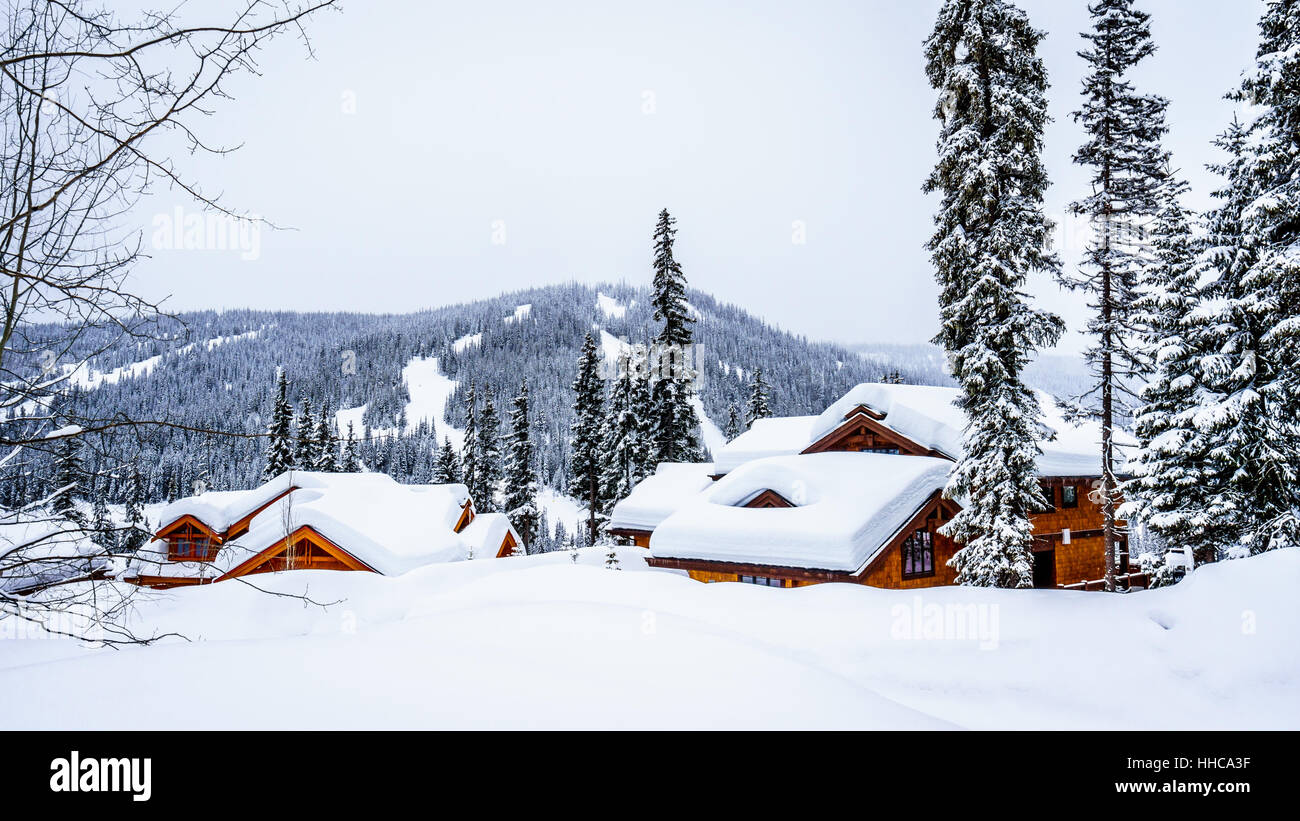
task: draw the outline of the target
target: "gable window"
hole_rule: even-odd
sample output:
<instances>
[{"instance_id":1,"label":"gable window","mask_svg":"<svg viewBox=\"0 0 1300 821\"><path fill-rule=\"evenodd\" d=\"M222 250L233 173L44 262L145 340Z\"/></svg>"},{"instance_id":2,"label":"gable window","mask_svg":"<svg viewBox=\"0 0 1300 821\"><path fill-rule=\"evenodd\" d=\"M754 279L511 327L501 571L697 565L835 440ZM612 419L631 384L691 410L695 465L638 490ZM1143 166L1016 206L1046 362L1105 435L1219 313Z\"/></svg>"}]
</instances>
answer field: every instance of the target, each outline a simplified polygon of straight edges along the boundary
<instances>
[{"instance_id":1,"label":"gable window","mask_svg":"<svg viewBox=\"0 0 1300 821\"><path fill-rule=\"evenodd\" d=\"M902 575L904 579L930 576L934 574L934 559L933 534L927 529L918 529L908 536L902 545Z\"/></svg>"},{"instance_id":2,"label":"gable window","mask_svg":"<svg viewBox=\"0 0 1300 821\"><path fill-rule=\"evenodd\" d=\"M190 524L186 524L166 538L171 559L176 561L193 560L210 560L213 546L208 534Z\"/></svg>"},{"instance_id":3,"label":"gable window","mask_svg":"<svg viewBox=\"0 0 1300 821\"><path fill-rule=\"evenodd\" d=\"M743 583L774 587L785 587L785 582L781 579L761 576L743 575L739 575L738 580Z\"/></svg>"},{"instance_id":4,"label":"gable window","mask_svg":"<svg viewBox=\"0 0 1300 821\"><path fill-rule=\"evenodd\" d=\"M900 455L900 449L896 447L880 446L878 447L866 447L861 449L861 452L878 453L885 454Z\"/></svg>"},{"instance_id":5,"label":"gable window","mask_svg":"<svg viewBox=\"0 0 1300 821\"><path fill-rule=\"evenodd\" d=\"M1061 502L1061 507L1066 508L1078 508L1078 490L1076 485L1065 485L1062 487Z\"/></svg>"}]
</instances>

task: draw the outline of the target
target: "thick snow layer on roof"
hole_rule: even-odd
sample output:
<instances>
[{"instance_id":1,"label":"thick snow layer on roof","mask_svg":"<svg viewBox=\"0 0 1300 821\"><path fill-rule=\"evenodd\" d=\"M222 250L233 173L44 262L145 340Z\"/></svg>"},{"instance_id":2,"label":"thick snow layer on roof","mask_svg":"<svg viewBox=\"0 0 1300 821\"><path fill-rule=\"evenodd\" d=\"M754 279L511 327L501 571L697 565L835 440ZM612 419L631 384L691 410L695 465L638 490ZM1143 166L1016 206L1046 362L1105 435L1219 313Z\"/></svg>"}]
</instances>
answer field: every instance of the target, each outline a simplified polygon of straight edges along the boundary
<instances>
[{"instance_id":1,"label":"thick snow layer on roof","mask_svg":"<svg viewBox=\"0 0 1300 821\"><path fill-rule=\"evenodd\" d=\"M955 458L961 454L962 435L966 420L963 412L953 403L960 394L956 388L891 384L863 383L854 387L817 417L805 446L817 441L836 429L853 409L861 405L885 416L881 423L921 445Z\"/></svg>"},{"instance_id":2,"label":"thick snow layer on roof","mask_svg":"<svg viewBox=\"0 0 1300 821\"><path fill-rule=\"evenodd\" d=\"M711 485L714 467L713 463L660 463L654 474L645 478L634 487L630 494L615 505L609 523L609 527L643 530L653 530L667 517Z\"/></svg>"},{"instance_id":3,"label":"thick snow layer on roof","mask_svg":"<svg viewBox=\"0 0 1300 821\"><path fill-rule=\"evenodd\" d=\"M935 492L943 488L953 463L943 459L880 454L836 452L760 459L742 465L664 520L651 536L651 556L699 559L857 572L864 567ZM739 506L769 488L796 505L790 508L748 508Z\"/></svg>"},{"instance_id":4,"label":"thick snow layer on roof","mask_svg":"<svg viewBox=\"0 0 1300 821\"><path fill-rule=\"evenodd\" d=\"M956 388L892 384L860 383L816 417L784 417L756 421L753 427L714 454L719 473L725 473L750 460L774 455L798 453L835 430L856 407L863 406L884 417L879 422L920 445L955 459L960 457L966 420L964 412L954 404L961 392ZM1095 476L1100 474L1100 429L1096 421L1066 422L1062 409L1049 394L1037 392L1043 414L1044 436L1039 443L1042 453L1037 463L1040 476ZM1131 436L1117 430L1116 438L1121 466L1125 449L1135 444Z\"/></svg>"},{"instance_id":5,"label":"thick snow layer on roof","mask_svg":"<svg viewBox=\"0 0 1300 821\"><path fill-rule=\"evenodd\" d=\"M403 485L382 473L330 473L289 471L254 491L206 494L172 504L166 510L169 517L177 510L191 513L220 531L292 485L298 488L253 517L248 533L223 544L212 563L158 561L166 556L141 553L137 571L148 575L218 575L233 568L302 527L307 525L371 568L385 575L399 574L425 563L462 560L468 556L470 543L452 531L469 497L464 484L428 485ZM211 504L201 501L216 495L217 499ZM226 525L212 525L215 516Z\"/></svg>"},{"instance_id":6,"label":"thick snow layer on roof","mask_svg":"<svg viewBox=\"0 0 1300 821\"><path fill-rule=\"evenodd\" d=\"M508 533L513 534L516 544L522 544L522 540L505 514L497 512L478 513L471 523L458 534L471 550L469 558L478 559L488 559L496 557Z\"/></svg>"},{"instance_id":7,"label":"thick snow layer on roof","mask_svg":"<svg viewBox=\"0 0 1300 821\"><path fill-rule=\"evenodd\" d=\"M728 473L746 462L765 457L800 453L809 443L810 432L817 416L797 416L793 417L777 417L755 420L751 428L714 452L716 473Z\"/></svg>"},{"instance_id":8,"label":"thick snow layer on roof","mask_svg":"<svg viewBox=\"0 0 1300 821\"><path fill-rule=\"evenodd\" d=\"M181 498L163 508L159 515L160 530L184 516L193 516L218 533L223 532L237 521L286 491L292 485L301 485L300 479L311 474L307 472L286 471L256 489L237 491L209 491L196 496Z\"/></svg>"}]
</instances>

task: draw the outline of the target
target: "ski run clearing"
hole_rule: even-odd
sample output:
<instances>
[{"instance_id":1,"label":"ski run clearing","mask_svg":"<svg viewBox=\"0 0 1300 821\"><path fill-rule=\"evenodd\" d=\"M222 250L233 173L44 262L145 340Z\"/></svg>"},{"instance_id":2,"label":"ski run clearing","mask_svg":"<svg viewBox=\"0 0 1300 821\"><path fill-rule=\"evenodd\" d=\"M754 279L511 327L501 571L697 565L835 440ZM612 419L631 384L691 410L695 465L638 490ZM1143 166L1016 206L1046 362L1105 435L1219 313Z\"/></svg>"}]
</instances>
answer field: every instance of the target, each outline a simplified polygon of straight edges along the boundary
<instances>
[{"instance_id":1,"label":"ski run clearing","mask_svg":"<svg viewBox=\"0 0 1300 821\"><path fill-rule=\"evenodd\" d=\"M233 582L195 589L138 593L132 625L137 631L182 633L147 647L92 649L63 638L0 642L0 691L27 695L0 701L0 728L113 728L1029 728L1300 728L1300 608L1294 607L1300 549L1201 567L1175 587L1124 595L947 587L912 593L842 583L782 590L735 583L701 584L672 571L647 570L637 548L620 549L621 573L603 569L605 548L587 548L575 567L567 553L421 567L397 577L320 570L260 575L256 585L280 593L309 593L319 607ZM24 628L11 618L0 622L6 636ZM201 704L177 694L205 693Z\"/></svg>"}]
</instances>

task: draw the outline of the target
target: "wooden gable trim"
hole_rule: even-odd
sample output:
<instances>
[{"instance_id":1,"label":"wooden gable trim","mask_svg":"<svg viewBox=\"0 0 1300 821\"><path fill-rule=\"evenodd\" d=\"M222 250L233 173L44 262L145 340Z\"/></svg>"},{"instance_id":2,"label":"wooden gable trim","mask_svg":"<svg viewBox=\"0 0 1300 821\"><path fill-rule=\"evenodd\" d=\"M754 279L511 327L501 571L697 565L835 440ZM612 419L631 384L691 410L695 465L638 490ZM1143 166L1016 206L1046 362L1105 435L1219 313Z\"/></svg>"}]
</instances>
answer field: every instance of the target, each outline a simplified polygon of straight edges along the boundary
<instances>
[{"instance_id":1,"label":"wooden gable trim","mask_svg":"<svg viewBox=\"0 0 1300 821\"><path fill-rule=\"evenodd\" d=\"M495 558L504 558L512 555L517 543L512 532L507 530L497 554Z\"/></svg>"},{"instance_id":2,"label":"wooden gable trim","mask_svg":"<svg viewBox=\"0 0 1300 821\"><path fill-rule=\"evenodd\" d=\"M353 570L360 571L378 572L320 533L309 525L302 525L287 538L282 538L214 580L221 581L246 575L287 550L289 537L296 541L302 537L312 541L341 563Z\"/></svg>"},{"instance_id":3,"label":"wooden gable trim","mask_svg":"<svg viewBox=\"0 0 1300 821\"><path fill-rule=\"evenodd\" d=\"M467 499L463 507L462 513L453 529L454 533L459 533L472 522L475 516L472 506L472 500Z\"/></svg>"},{"instance_id":4,"label":"wooden gable trim","mask_svg":"<svg viewBox=\"0 0 1300 821\"><path fill-rule=\"evenodd\" d=\"M779 493L771 489L765 489L741 506L748 508L791 508L796 506Z\"/></svg>"},{"instance_id":5,"label":"wooden gable trim","mask_svg":"<svg viewBox=\"0 0 1300 821\"><path fill-rule=\"evenodd\" d=\"M195 526L205 532L211 540L219 544L223 541L223 536L196 517L190 514L185 514L162 528L152 537L151 541L165 540L171 534L185 525Z\"/></svg>"},{"instance_id":6,"label":"wooden gable trim","mask_svg":"<svg viewBox=\"0 0 1300 821\"><path fill-rule=\"evenodd\" d=\"M864 406L860 406L848 414L843 422L824 436L800 452L806 454L832 451L836 450L836 445L848 438L859 433L870 433L874 436L885 440L899 449L901 454L936 457L953 461L952 457L934 449L925 447L880 422L884 417L873 412Z\"/></svg>"},{"instance_id":7,"label":"wooden gable trim","mask_svg":"<svg viewBox=\"0 0 1300 821\"><path fill-rule=\"evenodd\" d=\"M882 550L861 569L851 575L856 579L861 579L895 555L902 544L913 531L921 529L931 514L937 511L940 522L950 520L959 509L956 504L942 497L942 491L936 490L917 510L915 514L895 532Z\"/></svg>"}]
</instances>

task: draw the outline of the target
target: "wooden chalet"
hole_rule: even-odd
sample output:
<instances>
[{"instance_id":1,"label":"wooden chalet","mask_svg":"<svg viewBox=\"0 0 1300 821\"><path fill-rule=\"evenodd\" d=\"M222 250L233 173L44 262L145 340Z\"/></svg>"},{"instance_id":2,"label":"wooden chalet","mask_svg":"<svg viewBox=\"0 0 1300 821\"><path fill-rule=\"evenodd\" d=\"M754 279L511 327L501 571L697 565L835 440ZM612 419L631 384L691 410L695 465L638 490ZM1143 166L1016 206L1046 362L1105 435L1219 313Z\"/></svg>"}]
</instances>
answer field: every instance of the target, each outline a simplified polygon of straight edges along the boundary
<instances>
[{"instance_id":1,"label":"wooden chalet","mask_svg":"<svg viewBox=\"0 0 1300 821\"><path fill-rule=\"evenodd\" d=\"M401 485L382 473L346 474L290 471L251 491L210 492L177 501L163 510L161 525L148 548L137 552L119 578L145 586L161 588L216 582L258 573L297 570L370 571L392 576L426 563L510 555L520 538L502 513L476 514L465 485Z\"/></svg>"},{"instance_id":2,"label":"wooden chalet","mask_svg":"<svg viewBox=\"0 0 1300 821\"><path fill-rule=\"evenodd\" d=\"M820 415L762 420L716 453L710 477L726 490L695 489L693 477L679 471L677 494L662 486L668 477L642 495L640 485L614 509L611 532L649 547L651 566L685 570L701 581L739 581L776 586L793 586L824 581L849 581L892 589L953 584L956 574L947 564L957 546L936 531L960 509L939 494L947 475L906 521L896 520L897 503L882 514L891 526L889 542L856 548L872 560L860 566L829 566L828 556L783 557L769 535L780 517L764 511L818 507L782 491L778 486L797 473L804 488L814 483L839 499L839 490L808 471L813 455L834 453L870 456L862 463L881 476L837 465L837 480L856 484L839 509L822 504L822 515L846 517L878 535L879 529L850 509L854 503L872 508L874 496L902 493L896 480L907 462L917 459L951 466L960 453L965 418L953 402L959 394L955 389L925 386L865 384L856 387ZM1101 509L1093 491L1100 477L1099 432L1096 425L1067 423L1054 401L1044 394L1040 398L1048 431L1040 442L1039 474L1050 509L1031 514L1035 587L1088 586L1106 573ZM724 519L762 549L733 560L719 552L716 544L729 538L704 522L725 506L750 512L724 515ZM637 516L620 516L622 507L637 511L643 527L627 527ZM1127 546L1120 542L1120 572L1127 571ZM817 520L802 516L801 523L816 530ZM763 475L769 484L755 483L754 475ZM655 518L643 514L657 503Z\"/></svg>"}]
</instances>

